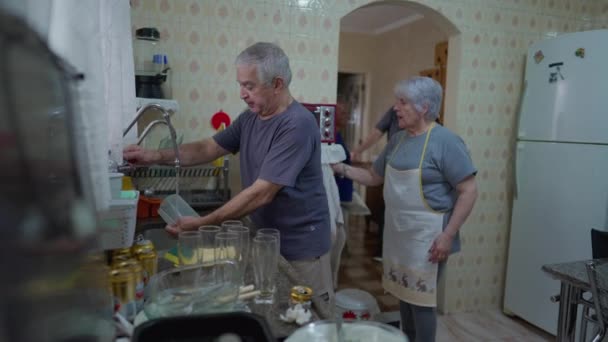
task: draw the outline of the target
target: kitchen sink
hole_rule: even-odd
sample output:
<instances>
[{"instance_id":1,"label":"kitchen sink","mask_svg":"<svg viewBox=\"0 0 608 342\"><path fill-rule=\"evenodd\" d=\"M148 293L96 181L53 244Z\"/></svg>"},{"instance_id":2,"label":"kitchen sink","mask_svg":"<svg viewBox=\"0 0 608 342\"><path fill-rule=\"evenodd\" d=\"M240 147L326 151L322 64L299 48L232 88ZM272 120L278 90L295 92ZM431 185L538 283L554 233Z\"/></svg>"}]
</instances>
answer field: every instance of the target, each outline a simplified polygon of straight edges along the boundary
<instances>
[{"instance_id":1,"label":"kitchen sink","mask_svg":"<svg viewBox=\"0 0 608 342\"><path fill-rule=\"evenodd\" d=\"M156 250L163 253L168 250L176 246L177 242L177 238L170 235L165 229L166 224L159 216L154 218L138 219L137 221L135 237L139 235L143 235L143 238L152 241ZM207 209L202 211L198 211L199 216L203 216L211 212L212 210Z\"/></svg>"}]
</instances>

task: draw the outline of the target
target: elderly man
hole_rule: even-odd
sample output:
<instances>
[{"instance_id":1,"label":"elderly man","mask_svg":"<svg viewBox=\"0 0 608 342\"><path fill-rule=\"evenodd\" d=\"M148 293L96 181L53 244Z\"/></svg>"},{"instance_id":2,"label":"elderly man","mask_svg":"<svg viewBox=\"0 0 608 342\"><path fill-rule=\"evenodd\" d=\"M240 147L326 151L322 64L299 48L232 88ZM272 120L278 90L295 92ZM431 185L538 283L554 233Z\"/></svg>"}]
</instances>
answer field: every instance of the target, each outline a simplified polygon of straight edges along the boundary
<instances>
[{"instance_id":1,"label":"elderly man","mask_svg":"<svg viewBox=\"0 0 608 342\"><path fill-rule=\"evenodd\" d=\"M257 228L270 227L279 229L281 234L281 254L296 270L304 282L312 287L315 295L329 303L334 299L329 256L330 242L330 226L327 199L322 179L320 151L321 147L320 137L314 116L291 96L289 89L291 72L288 58L281 48L273 44L260 42L245 49L236 59L237 81L240 87L240 98L249 106L227 129L210 138L180 146L179 151L182 165L195 165L209 162L227 154L240 152L241 180L244 189L223 206L204 217L184 217L174 225L167 226L166 230L174 235L184 230L193 230L202 225L218 224L228 219L240 218L248 214ZM172 150L145 150L137 146L130 146L124 149L124 157L127 161L138 164L171 163L175 157Z\"/></svg>"}]
</instances>

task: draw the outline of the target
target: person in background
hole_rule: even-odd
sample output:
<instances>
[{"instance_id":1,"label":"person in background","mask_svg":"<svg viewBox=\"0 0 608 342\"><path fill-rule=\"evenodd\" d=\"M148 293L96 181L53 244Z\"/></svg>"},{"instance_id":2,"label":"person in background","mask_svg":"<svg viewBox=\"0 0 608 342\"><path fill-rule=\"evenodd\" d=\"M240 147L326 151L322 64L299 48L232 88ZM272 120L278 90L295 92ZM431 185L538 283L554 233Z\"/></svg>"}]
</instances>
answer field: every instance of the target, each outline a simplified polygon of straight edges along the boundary
<instances>
[{"instance_id":1,"label":"person in background","mask_svg":"<svg viewBox=\"0 0 608 342\"><path fill-rule=\"evenodd\" d=\"M385 236L383 250L383 288L400 300L401 327L411 341L434 341L436 332L436 311L438 278L449 255L460 250L459 230L469 215L477 198L476 171L463 140L458 136L442 126L435 123L442 101L442 89L439 83L427 77L414 77L397 83L394 90L396 101L394 108L401 131L395 134L370 169L357 168L341 163L331 165L335 172L366 185L378 185L384 183L384 195L386 206Z\"/></svg>"},{"instance_id":2,"label":"person in background","mask_svg":"<svg viewBox=\"0 0 608 342\"><path fill-rule=\"evenodd\" d=\"M400 130L395 110L394 110L393 106L386 111L367 137L363 141L363 142L351 150L350 159L354 161L360 161L361 154L380 140L382 136L386 133L388 142L394 134Z\"/></svg>"},{"instance_id":3,"label":"person in background","mask_svg":"<svg viewBox=\"0 0 608 342\"><path fill-rule=\"evenodd\" d=\"M281 230L281 254L299 274L302 280L313 289L315 296L321 298L331 311L334 295L329 252L331 241L329 210L321 170L321 144L318 126L313 115L291 96L289 86L292 76L288 58L280 47L270 43L259 42L243 50L236 59L236 71L241 99L249 106L229 127L210 138L182 145L178 149L183 166L207 163L227 154L239 152L243 190L221 207L209 214L201 217L183 217L174 225L167 226L165 230L174 235L186 230L196 230L199 226L213 224L217 225L226 220L240 218L249 214L256 228L271 227ZM134 145L124 148L124 158L131 163L147 165L152 164L171 164L175 157L173 150L146 150Z\"/></svg>"},{"instance_id":4,"label":"person in background","mask_svg":"<svg viewBox=\"0 0 608 342\"><path fill-rule=\"evenodd\" d=\"M344 136L347 125L350 119L350 107L346 98L342 95L338 95L336 103L336 127L337 129L335 142L343 147L346 154L346 160L343 162L351 166L351 159L349 149L344 140ZM352 200L353 182L351 179L345 178L336 174L335 179L338 186L341 202L349 202Z\"/></svg>"}]
</instances>

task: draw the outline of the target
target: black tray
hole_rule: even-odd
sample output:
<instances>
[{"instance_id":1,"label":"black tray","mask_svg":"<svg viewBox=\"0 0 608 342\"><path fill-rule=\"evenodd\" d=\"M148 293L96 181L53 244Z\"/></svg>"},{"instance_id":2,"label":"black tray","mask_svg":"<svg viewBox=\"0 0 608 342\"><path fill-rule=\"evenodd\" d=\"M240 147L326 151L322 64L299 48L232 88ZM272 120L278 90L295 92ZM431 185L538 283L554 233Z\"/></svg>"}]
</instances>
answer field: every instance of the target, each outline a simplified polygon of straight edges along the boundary
<instances>
[{"instance_id":1,"label":"black tray","mask_svg":"<svg viewBox=\"0 0 608 342\"><path fill-rule=\"evenodd\" d=\"M253 342L276 341L272 335L267 323L264 318L256 314L241 312L177 317L156 319L148 321L136 327L132 340L132 342L195 342L218 341L218 337L227 334L235 335L239 337L241 342ZM236 339L228 339L233 342Z\"/></svg>"}]
</instances>

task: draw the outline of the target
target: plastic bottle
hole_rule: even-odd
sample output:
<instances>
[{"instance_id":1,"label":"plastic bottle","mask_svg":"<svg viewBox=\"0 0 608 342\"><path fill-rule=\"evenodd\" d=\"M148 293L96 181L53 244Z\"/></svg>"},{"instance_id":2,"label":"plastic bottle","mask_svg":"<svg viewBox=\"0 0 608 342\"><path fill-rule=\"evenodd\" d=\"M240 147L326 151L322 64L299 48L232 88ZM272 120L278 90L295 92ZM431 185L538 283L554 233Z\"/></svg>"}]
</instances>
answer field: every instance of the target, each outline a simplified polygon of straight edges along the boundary
<instances>
[{"instance_id":1,"label":"plastic bottle","mask_svg":"<svg viewBox=\"0 0 608 342\"><path fill-rule=\"evenodd\" d=\"M166 55L163 55L163 67L162 71L166 78L164 83L162 84L162 88L163 94L166 99L171 99L173 98L172 93L172 72L170 67L168 63L168 59Z\"/></svg>"}]
</instances>

